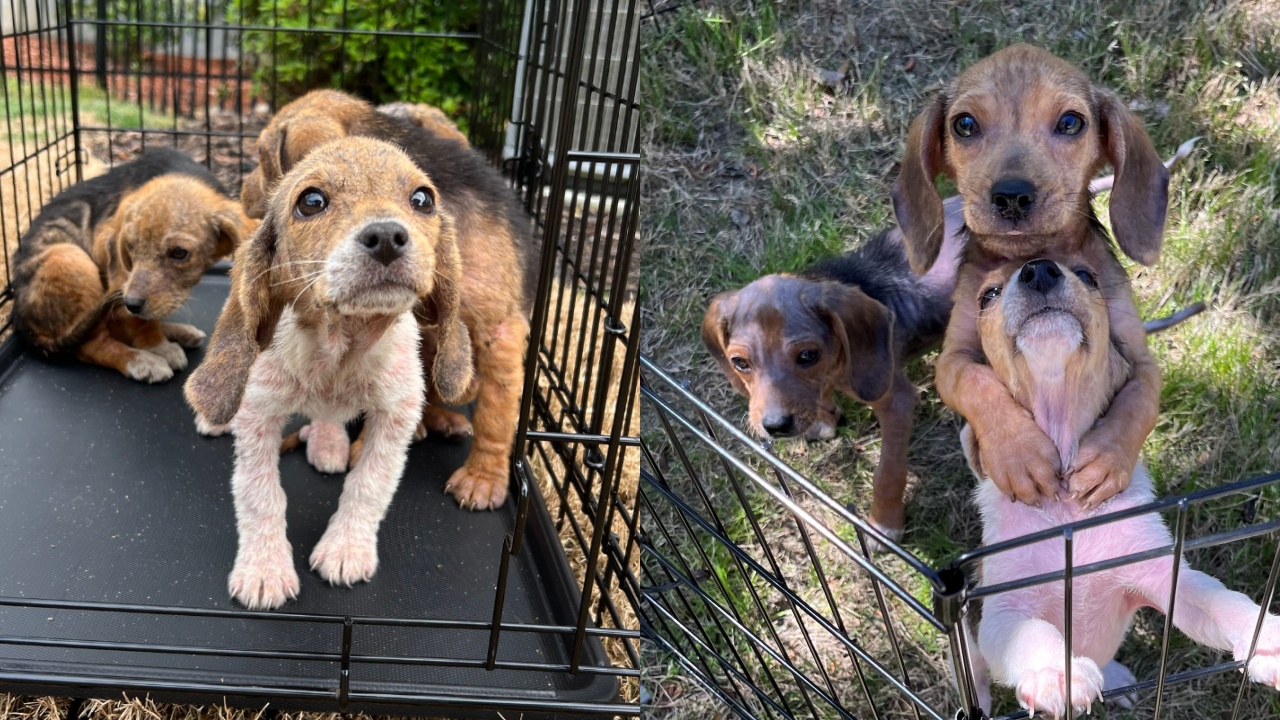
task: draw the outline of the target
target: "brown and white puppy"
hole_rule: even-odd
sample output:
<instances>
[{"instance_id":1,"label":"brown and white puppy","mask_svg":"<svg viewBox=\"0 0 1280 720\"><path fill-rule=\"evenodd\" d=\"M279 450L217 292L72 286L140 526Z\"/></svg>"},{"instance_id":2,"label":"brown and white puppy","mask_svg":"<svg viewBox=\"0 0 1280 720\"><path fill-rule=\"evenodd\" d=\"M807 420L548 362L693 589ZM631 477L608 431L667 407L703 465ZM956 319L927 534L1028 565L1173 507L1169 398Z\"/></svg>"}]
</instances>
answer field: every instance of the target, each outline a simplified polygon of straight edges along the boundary
<instances>
[{"instance_id":1,"label":"brown and white puppy","mask_svg":"<svg viewBox=\"0 0 1280 720\"><path fill-rule=\"evenodd\" d=\"M906 361L940 343L950 309L959 247L953 243L925 277L915 275L908 264L899 232L886 230L852 252L817 263L799 275L769 275L741 289L717 295L710 303L702 325L702 340L736 390L749 399L749 428L761 437L802 436L813 439L832 439L840 415L834 397L841 392L871 406L881 427L882 451L874 479L874 497L868 519L891 540L901 537L904 525L903 497L907 476L907 452L918 391L902 372ZM951 214L957 221L949 237L958 240L958 198Z\"/></svg>"},{"instance_id":2,"label":"brown and white puppy","mask_svg":"<svg viewBox=\"0 0 1280 720\"><path fill-rule=\"evenodd\" d=\"M21 239L14 260L15 321L20 334L41 353L51 357L74 354L79 360L115 369L133 379L151 383L166 381L188 364L184 347L198 347L206 335L192 325L162 321L185 302L192 288L215 261L230 254L257 223L247 218L208 170L177 150L157 147L99 177L79 183L50 200Z\"/></svg>"},{"instance_id":3,"label":"brown and white puppy","mask_svg":"<svg viewBox=\"0 0 1280 720\"><path fill-rule=\"evenodd\" d=\"M526 289L533 266L526 258L530 229L526 216L503 177L480 155L448 133L441 133L377 111L372 105L336 90L313 91L281 109L257 140L260 163L245 184L271 189L288 171L323 143L349 136L373 137L399 146L432 180L454 220L464 270L460 293L461 314L474 346L475 383L459 400L477 402L471 419L441 407L442 397L430 395L415 437L432 432L448 435L474 435L466 465L453 474L445 488L465 507L483 510L500 506L508 494L510 455L519 414L529 322ZM321 471L339 472L359 456L363 442L349 443L345 428L320 423L304 428L309 461ZM423 326L423 362L429 374L436 347L435 310L427 304L418 309ZM218 432L206 419L196 419L201 432ZM248 197L245 209L251 217L261 210ZM365 172L367 168L349 168L353 172Z\"/></svg>"},{"instance_id":4,"label":"brown and white puppy","mask_svg":"<svg viewBox=\"0 0 1280 720\"><path fill-rule=\"evenodd\" d=\"M187 400L199 414L218 424L230 421L237 447L232 485L240 544L228 588L233 598L250 608L275 608L297 595L299 583L285 529L285 501L278 468L282 427L293 413L339 425L364 414L366 449L346 479L338 509L311 556L311 566L329 583L346 585L370 579L377 567L377 532L403 472L409 445L420 417L426 388L419 353L420 331L413 312L424 297L432 304L438 341L430 378L442 397L453 400L465 393L472 379L471 344L458 312L461 271L453 221L434 184L404 153L389 144L365 138L347 138L324 145L291 170L276 184L262 226L236 254L230 295L218 321L204 361L184 386Z\"/></svg>"},{"instance_id":5,"label":"brown and white puppy","mask_svg":"<svg viewBox=\"0 0 1280 720\"><path fill-rule=\"evenodd\" d=\"M1071 585L1070 688L1068 684L1063 582L1057 581L994 594L983 602L977 642L971 647L979 677L979 701L985 711L992 710L982 671L986 667L995 681L1015 689L1018 702L1031 713L1063 718L1087 712L1103 691L1137 683L1133 674L1113 660L1139 607L1150 607L1168 613L1175 562L1180 564L1172 623L1195 641L1233 654L1237 661L1247 661L1250 679L1269 686L1280 686L1280 618L1267 614L1253 656L1249 653L1261 609L1244 594L1227 590L1219 581L1190 567L1184 559L1165 556L1074 577ZM1131 369L1120 340L1112 333L1098 270L1084 254L1070 253L1006 263L982 277L975 299L980 314L977 320L983 352L995 375L1053 443L1062 464L1070 467L1088 434L1129 379ZM987 546L1150 503L1155 497L1150 475L1139 461L1132 470L1132 484L1098 506L1063 492L1059 498L1043 498L1039 507L1010 502L991 480L981 457L1017 451L1012 446L984 452L970 425L960 433L966 457L979 482L974 496L983 520L983 543ZM1079 568L1173 545L1173 538L1158 513L1147 513L1075 530L1071 546L1072 566ZM981 560L981 583L989 587L1064 571L1066 560L1063 539L1056 537L992 553Z\"/></svg>"},{"instance_id":6,"label":"brown and white puppy","mask_svg":"<svg viewBox=\"0 0 1280 720\"><path fill-rule=\"evenodd\" d=\"M1040 48L1017 44L976 63L936 97L912 124L894 196L895 211L905 235L912 264L921 273L931 266L943 242L943 205L933 180L940 173L954 179L963 198L967 242L954 296L955 303L936 370L939 397L969 422L981 448L983 466L999 490L1029 505L1054 496L1062 484L1094 506L1127 487L1140 447L1157 420L1161 376L1150 354L1127 275L1111 251L1108 236L1091 211L1089 180L1108 162L1116 168L1109 208L1112 230L1120 249L1140 263L1154 263L1162 244L1169 176L1139 119L1110 91L1094 86L1081 71ZM1051 439L1036 424L1029 411L1016 402L985 361L977 327L979 283L989 271L1011 261L1026 261L1047 253L1073 253L1095 268L1112 329L1133 372L1097 425L1084 436L1072 463L1064 467Z\"/></svg>"}]
</instances>

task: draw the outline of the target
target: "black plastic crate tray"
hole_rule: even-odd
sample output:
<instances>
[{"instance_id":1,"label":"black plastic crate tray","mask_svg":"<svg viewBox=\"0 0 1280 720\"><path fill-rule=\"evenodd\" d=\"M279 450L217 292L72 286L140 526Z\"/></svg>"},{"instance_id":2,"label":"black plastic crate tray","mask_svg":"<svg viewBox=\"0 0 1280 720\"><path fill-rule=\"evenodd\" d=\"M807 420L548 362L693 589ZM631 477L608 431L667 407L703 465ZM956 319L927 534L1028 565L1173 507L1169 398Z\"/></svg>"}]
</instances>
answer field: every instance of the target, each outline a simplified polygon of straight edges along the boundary
<instances>
[{"instance_id":1,"label":"black plastic crate tray","mask_svg":"<svg viewBox=\"0 0 1280 720\"><path fill-rule=\"evenodd\" d=\"M537 626L574 626L580 595L542 500L532 486L524 547L511 561L495 670L484 669L504 538L515 527L515 498L495 512L464 512L442 488L465 457L470 444L430 438L413 446L404 478L379 533L380 568L372 580L350 589L331 587L309 569L307 559L336 507L344 476L318 474L299 450L282 456L281 472L288 499L288 531L301 581L300 597L274 613L246 613L228 599L227 582L237 544L230 486L234 441L200 436L180 392L187 370L167 383L148 387L109 370L76 363L56 365L28 356L10 342L0 358L0 635L0 690L118 697L123 689L161 699L335 711L340 709L482 717L545 717L586 712L617 699L618 681L608 674L502 668L505 662L569 666L573 634L540 631ZM226 275L209 274L174 318L211 331L229 287ZM587 637L583 665L608 666L598 639ZM351 618L349 684L341 682L345 618ZM241 651L233 655L154 652L166 646ZM100 602L113 609L66 609L64 602ZM95 643L126 643L124 650L94 647ZM190 351L191 368L201 360L201 351ZM181 613L189 610L212 611L207 617Z\"/></svg>"}]
</instances>

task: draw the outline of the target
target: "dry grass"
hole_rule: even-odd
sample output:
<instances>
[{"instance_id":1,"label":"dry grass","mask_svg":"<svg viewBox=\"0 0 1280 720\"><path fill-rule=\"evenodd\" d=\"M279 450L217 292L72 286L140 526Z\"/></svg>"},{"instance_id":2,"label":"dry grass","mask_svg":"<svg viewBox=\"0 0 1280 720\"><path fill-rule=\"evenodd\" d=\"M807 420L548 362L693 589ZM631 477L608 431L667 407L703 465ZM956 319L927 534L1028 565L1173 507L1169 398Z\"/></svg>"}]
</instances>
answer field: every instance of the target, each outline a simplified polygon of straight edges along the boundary
<instances>
[{"instance_id":1,"label":"dry grass","mask_svg":"<svg viewBox=\"0 0 1280 720\"><path fill-rule=\"evenodd\" d=\"M703 2L666 14L645 28L641 94L648 110L644 120L645 186L642 192L642 350L730 418L739 421L746 411L698 342L698 324L709 296L771 272L800 269L814 259L855 245L893 220L888 196L908 122L933 92L978 58L1016 40L1041 44L1076 63L1133 102L1165 154L1190 136L1202 135L1204 144L1173 178L1166 250L1156 269L1131 268L1141 308L1150 317L1204 298L1212 308L1205 316L1151 341L1165 374L1162 418L1144 453L1159 487L1170 493L1214 486L1280 469L1280 72L1280 3L1167 0L1145 4L1078 0L1024 2L895 0L872 2L820 1L803 3ZM923 392L912 443L906 547L936 568L979 541L979 522L967 501L971 481L954 438L959 425L931 391L932 356L908 370ZM774 451L838 500L865 508L880 441L869 411L846 402L846 421L832 444L780 443ZM747 501L793 590L826 607L791 517L769 498L753 493ZM888 652L866 577L821 541L816 548L846 621L865 623L854 635L876 654ZM936 633L899 611L893 625L904 641L913 687L946 705L948 662ZM1192 562L1256 597L1275 549L1264 540L1191 555ZM662 718L714 717L714 702L702 701L666 658L651 652L647 690ZM1176 716L1229 716L1236 678L1214 676L1166 689L1165 703ZM812 674L816 669L787 605L776 594L763 596L767 613L753 627ZM703 484L734 536L759 558L761 550L720 470L695 457ZM1158 664L1160 626L1157 616L1144 613L1120 656L1142 679L1152 677ZM868 713L852 664L830 648L818 647L834 683L855 713ZM1184 669L1223 659L1194 647L1179 634L1171 647L1172 667ZM1238 503L1193 517L1193 535L1239 523ZM1255 690L1247 698L1243 717L1275 716L1278 696ZM910 717L909 709L880 686L871 690L882 717ZM748 584L723 554L709 558L733 595ZM887 571L925 601L929 596L919 579L895 563L885 562ZM678 465L664 439L646 423L644 432L659 461ZM830 88L815 80L823 70L846 72L849 82ZM1149 717L1154 697L1147 692L1134 716L1110 710L1109 717ZM1267 495L1258 505L1259 516L1274 515L1277 499ZM798 715L812 714L799 700Z\"/></svg>"}]
</instances>

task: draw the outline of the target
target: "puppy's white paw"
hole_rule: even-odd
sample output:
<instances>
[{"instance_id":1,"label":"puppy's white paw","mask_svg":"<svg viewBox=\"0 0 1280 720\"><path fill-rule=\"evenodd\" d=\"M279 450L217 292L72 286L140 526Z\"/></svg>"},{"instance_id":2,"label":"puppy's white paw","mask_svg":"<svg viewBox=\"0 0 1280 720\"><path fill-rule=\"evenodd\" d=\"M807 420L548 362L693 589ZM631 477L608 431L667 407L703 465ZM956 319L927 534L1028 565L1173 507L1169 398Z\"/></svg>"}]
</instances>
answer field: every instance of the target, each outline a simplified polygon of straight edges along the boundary
<instances>
[{"instance_id":1,"label":"puppy's white paw","mask_svg":"<svg viewBox=\"0 0 1280 720\"><path fill-rule=\"evenodd\" d=\"M332 522L310 556L310 563L313 570L332 585L350 586L357 582L368 581L376 571L378 564L376 532L354 530L344 524Z\"/></svg>"},{"instance_id":2,"label":"puppy's white paw","mask_svg":"<svg viewBox=\"0 0 1280 720\"><path fill-rule=\"evenodd\" d=\"M811 425L805 435L806 439L825 441L834 439L836 435L836 428L835 424L824 421L818 421Z\"/></svg>"},{"instance_id":3,"label":"puppy's white paw","mask_svg":"<svg viewBox=\"0 0 1280 720\"><path fill-rule=\"evenodd\" d=\"M185 369L188 365L188 361L185 350L179 344L164 339L160 344L142 349L164 359L172 370L177 371Z\"/></svg>"},{"instance_id":4,"label":"puppy's white paw","mask_svg":"<svg viewBox=\"0 0 1280 720\"><path fill-rule=\"evenodd\" d=\"M347 469L350 446L350 441L345 427L340 424L322 421L314 421L300 429L299 436L306 445L306 455L309 463L319 472L330 474L344 473Z\"/></svg>"},{"instance_id":5,"label":"puppy's white paw","mask_svg":"<svg viewBox=\"0 0 1280 720\"><path fill-rule=\"evenodd\" d=\"M899 543L904 534L904 530L900 528L889 528L869 519L868 522L879 531L885 535L889 540L895 543ZM873 554L885 552L887 549L885 545L872 537L868 534L867 539L868 550Z\"/></svg>"},{"instance_id":6,"label":"puppy's white paw","mask_svg":"<svg viewBox=\"0 0 1280 720\"><path fill-rule=\"evenodd\" d=\"M1016 693L1019 703L1032 715L1039 712L1054 718L1071 717L1087 712L1095 699L1100 699L1104 684L1102 672L1090 658L1073 657L1071 672L1071 692L1068 705L1065 673L1061 667L1044 668L1025 673L1017 682Z\"/></svg>"},{"instance_id":7,"label":"puppy's white paw","mask_svg":"<svg viewBox=\"0 0 1280 720\"><path fill-rule=\"evenodd\" d=\"M1125 666L1114 659L1102 668L1104 692L1137 684L1137 677ZM1129 693L1124 695L1117 696L1110 700L1123 709L1134 709L1139 699L1137 693Z\"/></svg>"},{"instance_id":8,"label":"puppy's white paw","mask_svg":"<svg viewBox=\"0 0 1280 720\"><path fill-rule=\"evenodd\" d=\"M167 339L176 343L185 348L197 348L201 346L207 337L206 333L193 325L182 323L167 323L162 323L162 330Z\"/></svg>"},{"instance_id":9,"label":"puppy's white paw","mask_svg":"<svg viewBox=\"0 0 1280 720\"><path fill-rule=\"evenodd\" d=\"M232 598L251 610L274 609L297 597L300 587L299 578L293 563L291 545L286 542L282 545L275 543L238 553L235 565L228 581L229 592Z\"/></svg>"},{"instance_id":10,"label":"puppy's white paw","mask_svg":"<svg viewBox=\"0 0 1280 720\"><path fill-rule=\"evenodd\" d=\"M198 433L205 436L212 437L222 436L230 431L230 424L215 424L206 419L203 415L197 413L195 417L195 425Z\"/></svg>"},{"instance_id":11,"label":"puppy's white paw","mask_svg":"<svg viewBox=\"0 0 1280 720\"><path fill-rule=\"evenodd\" d=\"M1264 621L1262 631L1259 636L1254 656L1248 666L1248 675L1253 682L1269 686L1280 690L1280 618L1269 616ZM1244 660L1247 656L1253 628L1249 627L1245 640L1234 649L1235 660Z\"/></svg>"},{"instance_id":12,"label":"puppy's white paw","mask_svg":"<svg viewBox=\"0 0 1280 720\"><path fill-rule=\"evenodd\" d=\"M132 379L139 381L150 383L164 382L169 380L174 376L174 371L167 360L160 356L144 350L137 350L132 358L127 362L125 374Z\"/></svg>"}]
</instances>

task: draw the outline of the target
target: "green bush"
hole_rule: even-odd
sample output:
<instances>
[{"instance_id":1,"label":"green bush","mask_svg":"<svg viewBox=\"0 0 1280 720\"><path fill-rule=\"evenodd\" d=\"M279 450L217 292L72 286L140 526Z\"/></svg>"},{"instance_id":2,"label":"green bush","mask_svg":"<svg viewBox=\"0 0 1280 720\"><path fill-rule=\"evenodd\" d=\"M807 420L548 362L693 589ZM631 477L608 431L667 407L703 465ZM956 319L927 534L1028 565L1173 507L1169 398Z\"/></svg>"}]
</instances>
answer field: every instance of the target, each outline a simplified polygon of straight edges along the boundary
<instances>
[{"instance_id":1,"label":"green bush","mask_svg":"<svg viewBox=\"0 0 1280 720\"><path fill-rule=\"evenodd\" d=\"M399 101L431 103L461 122L470 98L474 51L472 41L451 37L388 37L362 33L336 34L326 30L343 29L371 32L378 30L425 32L474 32L479 26L481 6L474 0L453 2L438 0L232 0L226 16L230 23L288 28L306 28L315 32L244 31L241 42L243 57L251 64L258 93L265 97L275 96L277 107L317 87L337 87L378 103Z\"/></svg>"}]
</instances>

